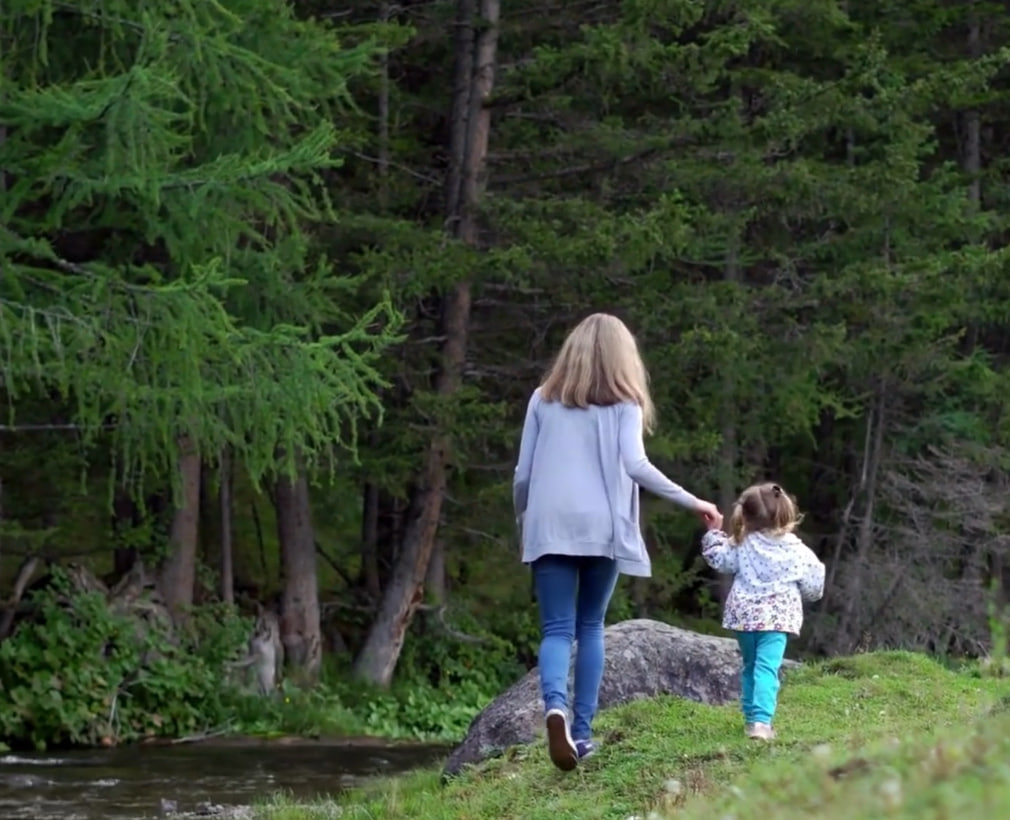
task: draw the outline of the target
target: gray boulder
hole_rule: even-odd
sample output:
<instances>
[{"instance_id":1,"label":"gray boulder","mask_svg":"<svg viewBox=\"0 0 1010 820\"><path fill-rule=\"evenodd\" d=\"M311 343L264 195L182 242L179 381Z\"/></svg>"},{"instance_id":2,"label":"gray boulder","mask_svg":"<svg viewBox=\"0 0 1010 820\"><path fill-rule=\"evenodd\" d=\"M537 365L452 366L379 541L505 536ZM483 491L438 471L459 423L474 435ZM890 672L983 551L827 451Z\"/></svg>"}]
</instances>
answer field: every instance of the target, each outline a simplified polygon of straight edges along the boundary
<instances>
[{"instance_id":1,"label":"gray boulder","mask_svg":"<svg viewBox=\"0 0 1010 820\"><path fill-rule=\"evenodd\" d=\"M740 660L736 640L700 634L651 620L640 619L621 622L607 628L605 666L599 701L601 710L639 699L662 695L674 695L710 705L722 705L736 701L740 693ZM501 754L510 747L531 743L543 729L543 707L539 687L538 670L534 669L490 704L474 718L464 739L453 751L444 767L443 776L450 777L459 773L464 767ZM786 661L786 667L799 665Z\"/></svg>"}]
</instances>

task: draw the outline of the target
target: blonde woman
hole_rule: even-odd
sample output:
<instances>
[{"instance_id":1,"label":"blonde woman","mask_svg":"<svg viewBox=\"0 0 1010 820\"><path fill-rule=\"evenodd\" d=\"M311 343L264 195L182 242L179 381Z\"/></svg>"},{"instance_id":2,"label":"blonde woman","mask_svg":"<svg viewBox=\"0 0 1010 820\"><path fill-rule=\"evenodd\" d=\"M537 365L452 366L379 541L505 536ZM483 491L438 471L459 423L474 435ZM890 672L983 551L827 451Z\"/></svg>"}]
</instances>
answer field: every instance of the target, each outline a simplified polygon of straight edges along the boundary
<instances>
[{"instance_id":1,"label":"blonde woman","mask_svg":"<svg viewBox=\"0 0 1010 820\"><path fill-rule=\"evenodd\" d=\"M655 413L648 387L648 377L633 335L617 317L600 313L585 318L567 337L551 369L528 403L514 479L513 498L521 533L523 562L532 566L540 613L541 635L539 667L550 758L557 767L567 772L596 750L590 736L604 667L604 619L619 573L648 578L652 567L639 527L639 486L700 515L708 527L720 527L723 519L714 504L699 499L670 480L647 460L642 436L653 428ZM572 723L568 716L568 675L572 644L577 640Z\"/></svg>"}]
</instances>

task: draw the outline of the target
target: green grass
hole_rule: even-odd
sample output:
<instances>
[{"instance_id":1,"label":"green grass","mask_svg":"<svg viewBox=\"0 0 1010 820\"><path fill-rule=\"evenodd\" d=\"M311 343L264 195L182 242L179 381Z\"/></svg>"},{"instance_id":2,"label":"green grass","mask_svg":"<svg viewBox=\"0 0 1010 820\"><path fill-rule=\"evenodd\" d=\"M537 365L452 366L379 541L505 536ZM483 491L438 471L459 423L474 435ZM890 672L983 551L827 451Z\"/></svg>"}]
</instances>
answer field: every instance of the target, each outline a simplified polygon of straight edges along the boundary
<instances>
[{"instance_id":1,"label":"green grass","mask_svg":"<svg viewBox=\"0 0 1010 820\"><path fill-rule=\"evenodd\" d=\"M618 820L674 817L685 820L786 820L815 817L825 820L869 820L882 817L921 820L1003 818L1010 803L1010 706L999 699L1007 684L971 669L951 670L925 657L909 653L884 653L830 661L791 674L782 691L776 725L780 740L767 745L744 740L739 712L733 707L710 707L672 698L636 702L602 714L597 723L601 752L568 775L551 767L542 743L514 750L503 758L487 762L443 787L437 771L421 772L335 797L332 801L299 807L277 799L259 813L274 820L300 820L336 816L374 820Z\"/></svg>"}]
</instances>

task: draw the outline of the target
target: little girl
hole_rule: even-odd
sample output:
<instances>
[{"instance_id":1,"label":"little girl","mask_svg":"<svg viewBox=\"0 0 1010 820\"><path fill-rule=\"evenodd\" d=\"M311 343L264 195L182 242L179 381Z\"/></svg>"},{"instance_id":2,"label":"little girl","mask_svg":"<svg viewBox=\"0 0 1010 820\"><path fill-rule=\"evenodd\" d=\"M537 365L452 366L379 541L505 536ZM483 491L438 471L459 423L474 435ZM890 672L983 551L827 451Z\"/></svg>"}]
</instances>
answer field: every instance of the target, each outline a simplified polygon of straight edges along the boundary
<instances>
[{"instance_id":1,"label":"little girl","mask_svg":"<svg viewBox=\"0 0 1010 820\"><path fill-rule=\"evenodd\" d=\"M799 635L803 618L802 601L817 601L823 594L825 566L793 532L800 519L795 502L778 484L767 483L749 487L734 504L730 518L728 535L711 522L702 542L703 557L718 572L735 575L725 606L723 627L736 633L743 661L741 702L747 738L771 741L775 736L771 723L776 709L780 670L789 634Z\"/></svg>"}]
</instances>

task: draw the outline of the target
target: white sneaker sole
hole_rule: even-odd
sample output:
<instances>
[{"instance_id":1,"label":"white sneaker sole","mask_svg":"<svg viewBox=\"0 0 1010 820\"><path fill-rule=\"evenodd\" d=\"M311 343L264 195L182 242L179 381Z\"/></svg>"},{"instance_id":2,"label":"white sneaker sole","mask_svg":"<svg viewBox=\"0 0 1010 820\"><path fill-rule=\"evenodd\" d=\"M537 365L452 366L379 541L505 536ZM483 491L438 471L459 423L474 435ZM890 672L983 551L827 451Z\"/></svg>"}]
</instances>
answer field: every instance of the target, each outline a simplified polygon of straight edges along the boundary
<instances>
[{"instance_id":1,"label":"white sneaker sole","mask_svg":"<svg viewBox=\"0 0 1010 820\"><path fill-rule=\"evenodd\" d=\"M546 724L549 756L553 764L562 771L570 771L576 768L578 761L577 749L571 736L567 715L559 709L553 709L548 711L545 718Z\"/></svg>"}]
</instances>

